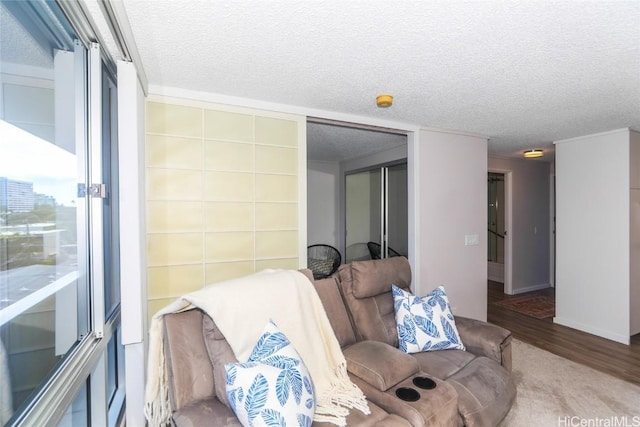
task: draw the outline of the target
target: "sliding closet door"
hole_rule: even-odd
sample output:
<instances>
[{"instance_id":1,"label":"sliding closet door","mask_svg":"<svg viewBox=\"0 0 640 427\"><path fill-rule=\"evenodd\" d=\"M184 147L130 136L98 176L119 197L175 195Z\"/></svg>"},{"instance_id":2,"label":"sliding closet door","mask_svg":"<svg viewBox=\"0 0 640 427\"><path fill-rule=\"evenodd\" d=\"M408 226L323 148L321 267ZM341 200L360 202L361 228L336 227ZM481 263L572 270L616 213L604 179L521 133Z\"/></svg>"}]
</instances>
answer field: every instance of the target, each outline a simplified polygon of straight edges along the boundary
<instances>
[{"instance_id":1,"label":"sliding closet door","mask_svg":"<svg viewBox=\"0 0 640 427\"><path fill-rule=\"evenodd\" d=\"M357 260L386 258L390 256L407 255L408 239L407 232L407 168L406 163L387 167L381 167L361 172L346 175L346 204L346 262Z\"/></svg>"},{"instance_id":2,"label":"sliding closet door","mask_svg":"<svg viewBox=\"0 0 640 427\"><path fill-rule=\"evenodd\" d=\"M388 256L395 256L396 254L408 256L408 202L407 179L407 163L393 166L387 168L387 190L386 194L387 208L387 239L389 251Z\"/></svg>"},{"instance_id":3,"label":"sliding closet door","mask_svg":"<svg viewBox=\"0 0 640 427\"><path fill-rule=\"evenodd\" d=\"M381 238L381 169L377 169L346 175L346 263L356 260L370 259L370 254L366 242L380 242Z\"/></svg>"}]
</instances>

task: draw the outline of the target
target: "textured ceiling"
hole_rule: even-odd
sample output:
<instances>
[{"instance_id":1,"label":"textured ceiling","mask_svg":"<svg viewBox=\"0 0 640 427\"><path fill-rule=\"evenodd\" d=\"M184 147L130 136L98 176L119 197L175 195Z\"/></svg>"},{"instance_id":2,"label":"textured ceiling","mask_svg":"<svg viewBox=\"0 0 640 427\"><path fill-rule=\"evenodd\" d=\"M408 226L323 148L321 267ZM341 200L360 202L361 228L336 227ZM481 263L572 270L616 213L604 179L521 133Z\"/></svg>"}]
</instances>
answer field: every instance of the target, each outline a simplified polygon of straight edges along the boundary
<instances>
[{"instance_id":1,"label":"textured ceiling","mask_svg":"<svg viewBox=\"0 0 640 427\"><path fill-rule=\"evenodd\" d=\"M407 135L393 134L384 132L319 123L310 122L307 126L307 157L312 160L333 162L352 159L375 153L392 149L400 145L407 145Z\"/></svg>"},{"instance_id":2,"label":"textured ceiling","mask_svg":"<svg viewBox=\"0 0 640 427\"><path fill-rule=\"evenodd\" d=\"M519 156L525 148L540 147L552 149L551 141L625 127L640 128L640 1L551 1L503 2L339 0L210 1L188 0L126 0L124 4L150 85L154 85L195 90L467 132L490 136L489 151L492 155ZM396 102L390 109L377 109L374 100L379 93L393 93Z\"/></svg>"},{"instance_id":3,"label":"textured ceiling","mask_svg":"<svg viewBox=\"0 0 640 427\"><path fill-rule=\"evenodd\" d=\"M6 9L6 5L0 3L0 71L7 72L6 67L7 63L23 66L27 66L36 67L42 69L53 69L53 51L36 42L34 38L15 16Z\"/></svg>"}]
</instances>

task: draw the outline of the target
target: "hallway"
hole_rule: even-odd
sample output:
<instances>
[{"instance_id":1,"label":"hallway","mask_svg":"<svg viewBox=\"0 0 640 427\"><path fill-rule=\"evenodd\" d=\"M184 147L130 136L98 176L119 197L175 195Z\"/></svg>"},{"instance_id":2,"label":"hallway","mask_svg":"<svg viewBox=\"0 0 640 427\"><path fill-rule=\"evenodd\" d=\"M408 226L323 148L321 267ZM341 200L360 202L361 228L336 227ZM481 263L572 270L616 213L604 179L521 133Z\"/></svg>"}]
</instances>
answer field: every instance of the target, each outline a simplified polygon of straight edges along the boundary
<instances>
[{"instance_id":1,"label":"hallway","mask_svg":"<svg viewBox=\"0 0 640 427\"><path fill-rule=\"evenodd\" d=\"M537 319L499 306L493 303L501 300L514 297L503 293L503 283L488 281L488 306L487 321L510 330L514 338L538 347L560 356L577 362L627 381L640 385L640 334L632 337L630 346L625 345L560 325L553 323L553 318ZM550 295L554 295L554 289L550 288L546 291Z\"/></svg>"}]
</instances>

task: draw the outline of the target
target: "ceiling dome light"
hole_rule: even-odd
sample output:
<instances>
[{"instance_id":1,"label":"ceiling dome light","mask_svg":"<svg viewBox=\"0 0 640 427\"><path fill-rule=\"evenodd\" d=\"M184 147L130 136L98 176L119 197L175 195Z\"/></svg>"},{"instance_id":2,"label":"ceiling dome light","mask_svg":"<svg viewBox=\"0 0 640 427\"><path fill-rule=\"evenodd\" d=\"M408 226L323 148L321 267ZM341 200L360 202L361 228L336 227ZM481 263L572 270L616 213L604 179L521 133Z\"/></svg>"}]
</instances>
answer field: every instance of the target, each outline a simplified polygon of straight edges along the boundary
<instances>
[{"instance_id":1,"label":"ceiling dome light","mask_svg":"<svg viewBox=\"0 0 640 427\"><path fill-rule=\"evenodd\" d=\"M387 108L391 106L393 102L393 96L386 94L381 95L377 96L376 101L377 106L381 108Z\"/></svg>"},{"instance_id":2,"label":"ceiling dome light","mask_svg":"<svg viewBox=\"0 0 640 427\"><path fill-rule=\"evenodd\" d=\"M523 154L524 158L538 158L543 156L543 154L544 154L542 149L533 149L525 151L524 152Z\"/></svg>"}]
</instances>

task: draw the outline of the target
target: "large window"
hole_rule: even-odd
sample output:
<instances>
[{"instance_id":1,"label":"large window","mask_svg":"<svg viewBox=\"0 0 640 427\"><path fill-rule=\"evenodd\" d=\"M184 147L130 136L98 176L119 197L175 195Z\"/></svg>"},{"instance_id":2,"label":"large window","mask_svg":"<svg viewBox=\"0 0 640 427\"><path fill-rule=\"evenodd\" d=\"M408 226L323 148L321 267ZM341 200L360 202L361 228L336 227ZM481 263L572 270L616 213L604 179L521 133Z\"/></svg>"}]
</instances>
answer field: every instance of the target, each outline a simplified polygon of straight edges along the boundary
<instances>
[{"instance_id":1,"label":"large window","mask_svg":"<svg viewBox=\"0 0 640 427\"><path fill-rule=\"evenodd\" d=\"M0 420L1 425L114 425L122 405L122 355L119 340L119 259L117 208L117 118L116 79L98 45L77 35L71 14L52 1L12 1L0 0Z\"/></svg>"}]
</instances>

